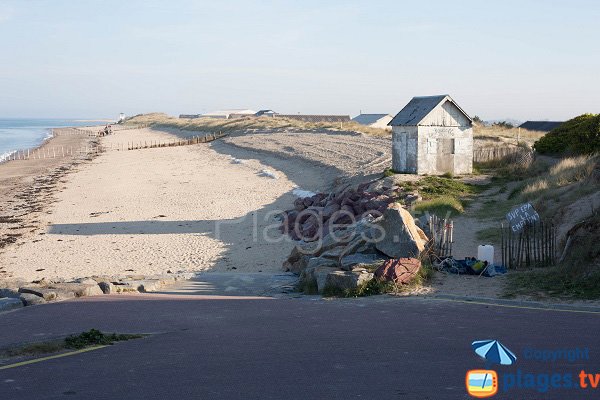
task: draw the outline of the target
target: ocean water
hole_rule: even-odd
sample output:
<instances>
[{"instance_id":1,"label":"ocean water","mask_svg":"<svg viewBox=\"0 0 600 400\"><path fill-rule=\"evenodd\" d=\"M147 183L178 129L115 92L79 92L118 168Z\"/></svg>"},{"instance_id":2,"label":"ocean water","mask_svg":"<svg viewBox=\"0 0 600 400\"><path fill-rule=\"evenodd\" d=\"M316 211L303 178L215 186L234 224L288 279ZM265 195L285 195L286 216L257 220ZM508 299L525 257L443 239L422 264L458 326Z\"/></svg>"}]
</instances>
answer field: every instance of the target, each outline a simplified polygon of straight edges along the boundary
<instances>
[{"instance_id":1,"label":"ocean water","mask_svg":"<svg viewBox=\"0 0 600 400\"><path fill-rule=\"evenodd\" d=\"M0 118L0 163L16 150L20 150L37 147L46 140L51 137L51 128L80 126L101 125L105 123L104 121L77 120L61 119L4 119Z\"/></svg>"}]
</instances>

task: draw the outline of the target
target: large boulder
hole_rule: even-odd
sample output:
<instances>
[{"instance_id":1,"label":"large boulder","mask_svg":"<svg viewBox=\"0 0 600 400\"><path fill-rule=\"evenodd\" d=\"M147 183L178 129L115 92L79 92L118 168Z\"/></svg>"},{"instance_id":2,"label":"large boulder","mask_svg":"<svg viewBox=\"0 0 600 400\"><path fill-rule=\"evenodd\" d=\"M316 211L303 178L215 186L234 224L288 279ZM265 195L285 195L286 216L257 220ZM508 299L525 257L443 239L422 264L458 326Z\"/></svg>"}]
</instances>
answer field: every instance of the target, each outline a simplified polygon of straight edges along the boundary
<instances>
[{"instance_id":1,"label":"large boulder","mask_svg":"<svg viewBox=\"0 0 600 400\"><path fill-rule=\"evenodd\" d=\"M29 286L27 287L18 288L20 293L26 293L35 295L41 297L46 301L51 301L58 300L75 297L72 292L64 293L58 293L58 291L44 287Z\"/></svg>"},{"instance_id":2,"label":"large boulder","mask_svg":"<svg viewBox=\"0 0 600 400\"><path fill-rule=\"evenodd\" d=\"M414 278L421 268L421 264L420 260L413 258L402 258L398 259L393 259L387 261L375 271L375 276L381 279L393 282L399 284L407 284Z\"/></svg>"},{"instance_id":3,"label":"large boulder","mask_svg":"<svg viewBox=\"0 0 600 400\"><path fill-rule=\"evenodd\" d=\"M318 293L322 293L324 289L327 277L330 272L337 271L337 267L324 263L324 264L308 268L303 271L300 277L300 285L303 287L311 287L315 289Z\"/></svg>"},{"instance_id":4,"label":"large boulder","mask_svg":"<svg viewBox=\"0 0 600 400\"><path fill-rule=\"evenodd\" d=\"M19 298L25 306L28 306L41 304L46 303L46 299L45 301L43 297L40 297L36 295L28 293L21 293Z\"/></svg>"},{"instance_id":5,"label":"large boulder","mask_svg":"<svg viewBox=\"0 0 600 400\"><path fill-rule=\"evenodd\" d=\"M49 289L54 290L59 294L59 298L64 293L63 297L73 297L65 294L69 293L73 293L74 297L83 297L101 295L103 294L103 292L96 282L92 280L88 281L94 283L81 283L73 282L67 283L53 284L48 286Z\"/></svg>"},{"instance_id":6,"label":"large boulder","mask_svg":"<svg viewBox=\"0 0 600 400\"><path fill-rule=\"evenodd\" d=\"M397 204L392 204L383 212L383 218L374 222L386 233L376 242L376 248L391 258L409 258L418 257L425 248L427 242L425 234L415 225L415 221L408 211Z\"/></svg>"},{"instance_id":7,"label":"large boulder","mask_svg":"<svg viewBox=\"0 0 600 400\"><path fill-rule=\"evenodd\" d=\"M343 270L350 271L354 269L355 267L363 265L369 265L385 260L381 255L374 253L368 254L358 253L347 255L340 259L340 266Z\"/></svg>"},{"instance_id":8,"label":"large boulder","mask_svg":"<svg viewBox=\"0 0 600 400\"><path fill-rule=\"evenodd\" d=\"M344 290L350 290L355 289L359 286L373 279L373 274L365 270L345 271L338 271L340 270L328 273L325 283L325 288L335 290L333 291Z\"/></svg>"}]
</instances>

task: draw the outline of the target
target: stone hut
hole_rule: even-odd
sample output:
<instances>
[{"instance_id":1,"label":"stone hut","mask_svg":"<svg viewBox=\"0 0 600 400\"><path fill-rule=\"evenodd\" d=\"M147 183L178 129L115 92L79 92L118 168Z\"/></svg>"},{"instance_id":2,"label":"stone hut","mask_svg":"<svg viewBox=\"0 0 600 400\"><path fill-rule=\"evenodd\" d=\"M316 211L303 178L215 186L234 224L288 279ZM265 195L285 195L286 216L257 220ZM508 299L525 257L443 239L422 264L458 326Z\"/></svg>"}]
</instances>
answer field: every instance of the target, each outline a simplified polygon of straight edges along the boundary
<instances>
[{"instance_id":1,"label":"stone hut","mask_svg":"<svg viewBox=\"0 0 600 400\"><path fill-rule=\"evenodd\" d=\"M473 154L473 133L472 129L473 121L456 103L449 95L432 96L415 97L395 116L389 124L392 128L393 149L392 162L392 167L395 172L404 173L440 175L445 173L458 174L472 174Z\"/></svg>"}]
</instances>

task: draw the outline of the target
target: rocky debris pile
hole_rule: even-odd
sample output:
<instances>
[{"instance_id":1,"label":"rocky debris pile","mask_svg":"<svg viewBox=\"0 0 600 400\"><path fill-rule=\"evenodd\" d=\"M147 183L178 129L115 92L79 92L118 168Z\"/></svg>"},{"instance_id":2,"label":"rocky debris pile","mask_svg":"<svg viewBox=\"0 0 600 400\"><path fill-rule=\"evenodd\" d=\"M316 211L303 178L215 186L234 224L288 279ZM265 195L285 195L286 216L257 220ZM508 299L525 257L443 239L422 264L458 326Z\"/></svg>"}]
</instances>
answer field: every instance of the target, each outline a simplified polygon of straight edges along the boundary
<instances>
[{"instance_id":1,"label":"rocky debris pile","mask_svg":"<svg viewBox=\"0 0 600 400\"><path fill-rule=\"evenodd\" d=\"M330 232L342 229L369 215L376 217L381 215L388 205L394 202L400 202L409 206L422 199L418 193L406 191L395 181L394 177L388 177L364 183L354 187L347 185L332 193L318 193L310 197L298 198L294 203L294 209L288 210L283 213L281 230L295 240L302 240L306 242L313 242L326 237Z\"/></svg>"},{"instance_id":2,"label":"rocky debris pile","mask_svg":"<svg viewBox=\"0 0 600 400\"><path fill-rule=\"evenodd\" d=\"M43 279L38 281L30 282L16 279L0 281L0 312L19 307L40 304L53 301L57 301L80 297L122 293L141 293L157 291L175 282L192 278L195 274L182 272L173 274L169 273L165 274L148 276L141 276L130 275L122 277L110 276L99 276L78 279L70 282L59 280L49 280Z\"/></svg>"},{"instance_id":3,"label":"rocky debris pile","mask_svg":"<svg viewBox=\"0 0 600 400\"><path fill-rule=\"evenodd\" d=\"M399 204L387 204L378 217L368 214L355 223L328 232L318 241L302 241L297 244L284 264L284 269L300 275L300 285L305 288L311 288L322 294L328 285L341 290L356 288L374 278L374 273L380 265L385 268L378 272L379 278L393 281L397 283L407 283L418 271L420 267L419 258L427 245L428 239L424 232L418 227L410 213ZM396 259L411 259L411 262L404 261L389 264Z\"/></svg>"}]
</instances>

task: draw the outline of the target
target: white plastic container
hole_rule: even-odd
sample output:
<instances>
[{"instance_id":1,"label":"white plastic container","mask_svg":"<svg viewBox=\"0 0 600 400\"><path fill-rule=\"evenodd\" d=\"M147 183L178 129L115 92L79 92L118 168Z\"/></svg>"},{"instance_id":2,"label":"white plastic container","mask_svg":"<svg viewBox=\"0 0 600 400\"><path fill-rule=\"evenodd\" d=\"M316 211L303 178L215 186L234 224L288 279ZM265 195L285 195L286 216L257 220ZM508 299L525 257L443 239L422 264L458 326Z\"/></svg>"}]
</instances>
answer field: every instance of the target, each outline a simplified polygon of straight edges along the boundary
<instances>
[{"instance_id":1,"label":"white plastic container","mask_svg":"<svg viewBox=\"0 0 600 400\"><path fill-rule=\"evenodd\" d=\"M479 245L478 248L477 254L477 258L478 260L487 261L489 266L493 266L494 264L494 246L492 245Z\"/></svg>"}]
</instances>

